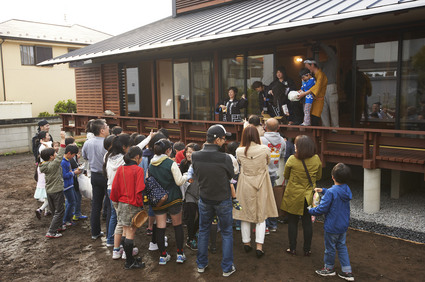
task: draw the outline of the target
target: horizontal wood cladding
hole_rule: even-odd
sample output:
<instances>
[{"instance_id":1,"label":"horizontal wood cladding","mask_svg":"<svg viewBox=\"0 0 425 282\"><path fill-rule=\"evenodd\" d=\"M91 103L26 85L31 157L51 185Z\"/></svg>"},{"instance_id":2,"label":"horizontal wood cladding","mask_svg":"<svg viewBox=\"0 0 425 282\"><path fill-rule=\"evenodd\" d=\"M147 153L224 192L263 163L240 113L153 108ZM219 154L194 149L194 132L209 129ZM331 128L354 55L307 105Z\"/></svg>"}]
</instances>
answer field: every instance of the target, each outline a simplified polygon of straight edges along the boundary
<instances>
[{"instance_id":1,"label":"horizontal wood cladding","mask_svg":"<svg viewBox=\"0 0 425 282\"><path fill-rule=\"evenodd\" d=\"M76 96L77 108L77 113L85 113L100 114L104 112L103 107L103 96L102 77L101 66L97 67L92 67L76 68L75 71Z\"/></svg>"},{"instance_id":2,"label":"horizontal wood cladding","mask_svg":"<svg viewBox=\"0 0 425 282\"><path fill-rule=\"evenodd\" d=\"M236 0L175 0L176 2L176 13L177 15L183 13L200 9L203 9L208 7L235 1Z\"/></svg>"},{"instance_id":3,"label":"horizontal wood cladding","mask_svg":"<svg viewBox=\"0 0 425 282\"><path fill-rule=\"evenodd\" d=\"M104 106L104 110L109 110L113 112L117 115L120 115L120 108L119 85L119 77L118 64L108 64L108 65L102 65L103 88Z\"/></svg>"}]
</instances>

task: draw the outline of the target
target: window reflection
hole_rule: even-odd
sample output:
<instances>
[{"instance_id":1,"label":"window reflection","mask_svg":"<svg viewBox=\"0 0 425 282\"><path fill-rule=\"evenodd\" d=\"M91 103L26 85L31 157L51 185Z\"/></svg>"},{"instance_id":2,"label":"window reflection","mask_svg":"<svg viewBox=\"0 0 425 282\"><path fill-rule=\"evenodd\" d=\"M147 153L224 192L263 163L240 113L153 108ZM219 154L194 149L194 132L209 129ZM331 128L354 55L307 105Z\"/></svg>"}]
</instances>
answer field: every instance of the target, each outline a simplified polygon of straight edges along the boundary
<instances>
[{"instance_id":1,"label":"window reflection","mask_svg":"<svg viewBox=\"0 0 425 282\"><path fill-rule=\"evenodd\" d=\"M192 61L191 66L192 92L191 102L192 116L193 120L213 120L213 89L211 81L212 69L210 60L201 60L199 61Z\"/></svg>"},{"instance_id":2,"label":"window reflection","mask_svg":"<svg viewBox=\"0 0 425 282\"><path fill-rule=\"evenodd\" d=\"M357 45L356 50L357 67L356 80L358 85L356 85L356 121L367 122L366 126L378 123L380 127L385 127L394 128L394 123L396 111L397 70L398 48L398 41L387 41L385 42L377 42Z\"/></svg>"},{"instance_id":3,"label":"window reflection","mask_svg":"<svg viewBox=\"0 0 425 282\"><path fill-rule=\"evenodd\" d=\"M174 96L175 118L180 119L190 119L190 111L189 106L190 101L189 82L189 63L186 61L175 61L173 69L174 71Z\"/></svg>"},{"instance_id":4,"label":"window reflection","mask_svg":"<svg viewBox=\"0 0 425 282\"><path fill-rule=\"evenodd\" d=\"M403 129L418 130L425 130L425 37L420 38L403 40L402 74L401 89L401 126ZM407 34L407 38L412 37L411 34Z\"/></svg>"},{"instance_id":5,"label":"window reflection","mask_svg":"<svg viewBox=\"0 0 425 282\"><path fill-rule=\"evenodd\" d=\"M126 71L126 80L127 84L126 87L127 93L128 111L131 112L140 112L140 106L139 87L138 70L137 66L132 68L127 68Z\"/></svg>"}]
</instances>

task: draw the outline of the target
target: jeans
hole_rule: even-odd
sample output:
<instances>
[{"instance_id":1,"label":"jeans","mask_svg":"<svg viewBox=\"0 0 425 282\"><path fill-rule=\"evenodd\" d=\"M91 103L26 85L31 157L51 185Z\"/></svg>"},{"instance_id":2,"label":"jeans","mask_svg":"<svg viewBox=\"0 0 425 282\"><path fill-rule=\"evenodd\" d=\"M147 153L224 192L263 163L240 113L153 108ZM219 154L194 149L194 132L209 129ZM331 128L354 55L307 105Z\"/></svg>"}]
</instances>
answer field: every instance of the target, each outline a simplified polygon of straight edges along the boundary
<instances>
[{"instance_id":1,"label":"jeans","mask_svg":"<svg viewBox=\"0 0 425 282\"><path fill-rule=\"evenodd\" d=\"M352 271L349 259L348 251L346 245L346 233L340 234L335 234L324 231L325 248L325 252L324 257L325 267L330 269L334 269L336 250L338 251L338 256L341 266L342 272L346 272L351 273Z\"/></svg>"},{"instance_id":2,"label":"jeans","mask_svg":"<svg viewBox=\"0 0 425 282\"><path fill-rule=\"evenodd\" d=\"M100 219L103 201L105 196L108 197L106 192L107 188L107 180L101 173L91 172L92 195L92 202L90 222L91 228L91 232L92 236L98 236L101 231L101 221ZM108 231L108 219L106 223Z\"/></svg>"},{"instance_id":3,"label":"jeans","mask_svg":"<svg viewBox=\"0 0 425 282\"><path fill-rule=\"evenodd\" d=\"M74 188L74 192L76 201L74 210L74 214L77 218L78 217L82 215L81 210L81 206L82 196L80 192L81 191L76 191Z\"/></svg>"},{"instance_id":4,"label":"jeans","mask_svg":"<svg viewBox=\"0 0 425 282\"><path fill-rule=\"evenodd\" d=\"M64 192L64 194L66 199L65 206L65 212L63 220L64 224L66 222L70 222L72 218L74 207L75 209L76 202L75 195L75 191L73 187L68 189Z\"/></svg>"},{"instance_id":5,"label":"jeans","mask_svg":"<svg viewBox=\"0 0 425 282\"><path fill-rule=\"evenodd\" d=\"M303 249L305 253L311 250L311 244L313 232L312 225L311 216L307 209L307 203L308 202L304 201L304 211L302 217L301 215L302 220L302 224L304 236L304 245ZM290 250L296 250L298 227L299 215L296 215L288 213L288 234L290 246Z\"/></svg>"},{"instance_id":6,"label":"jeans","mask_svg":"<svg viewBox=\"0 0 425 282\"><path fill-rule=\"evenodd\" d=\"M198 243L197 264L199 268L205 268L208 264L208 246L210 229L213 218L217 215L219 219L218 223L221 230L222 242L222 251L223 255L221 265L223 272L228 272L232 269L233 261L233 235L232 220L233 222L232 211L233 208L231 199L224 200L217 205L206 204L200 199L198 204L199 208L199 232Z\"/></svg>"},{"instance_id":7,"label":"jeans","mask_svg":"<svg viewBox=\"0 0 425 282\"><path fill-rule=\"evenodd\" d=\"M115 230L117 223L117 216L115 208L114 208L111 199L110 202L110 210L111 210L108 228L107 238L106 243L109 244L114 244L114 236ZM111 191L109 188L107 191L108 197L110 196Z\"/></svg>"},{"instance_id":8,"label":"jeans","mask_svg":"<svg viewBox=\"0 0 425 282\"><path fill-rule=\"evenodd\" d=\"M271 217L266 219L266 227L272 229L272 228L275 229L277 228L277 217ZM277 176L270 176L270 180L273 188L275 186L277 178Z\"/></svg>"}]
</instances>

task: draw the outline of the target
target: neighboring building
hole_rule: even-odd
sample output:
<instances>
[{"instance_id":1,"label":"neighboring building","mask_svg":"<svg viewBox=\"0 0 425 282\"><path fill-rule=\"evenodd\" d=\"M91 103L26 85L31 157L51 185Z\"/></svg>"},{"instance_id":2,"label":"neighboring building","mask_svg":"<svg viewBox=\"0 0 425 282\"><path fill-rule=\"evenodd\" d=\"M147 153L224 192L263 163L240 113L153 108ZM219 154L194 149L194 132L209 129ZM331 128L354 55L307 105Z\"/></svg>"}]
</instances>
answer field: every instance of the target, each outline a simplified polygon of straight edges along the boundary
<instances>
[{"instance_id":1,"label":"neighboring building","mask_svg":"<svg viewBox=\"0 0 425 282\"><path fill-rule=\"evenodd\" d=\"M66 26L11 19L0 24L0 101L17 102L32 102L32 116L36 117L41 112L48 112L52 114L54 110L54 106L58 101L71 99L76 101L75 77L74 68L83 64L82 62L53 66L36 66L41 62L64 54L111 37L111 35L78 25Z\"/></svg>"},{"instance_id":2,"label":"neighboring building","mask_svg":"<svg viewBox=\"0 0 425 282\"><path fill-rule=\"evenodd\" d=\"M268 85L273 79L276 66L285 66L289 77L300 86L299 70L303 67L303 58L315 57L322 61L326 60L326 53L314 43L318 41L336 47L338 62L336 83L338 87L340 118L340 127L369 127L424 130L425 98L425 43L424 0L412 1L380 0L354 1L333 0L329 1L267 0L227 1L199 0L193 1L173 0L174 11L173 16L122 34L64 55L45 61L41 65L54 65L63 63L88 61L92 62L76 69L77 113L98 114L108 109L120 115L200 120L215 120L214 105L227 94L225 90L230 86L237 86L241 93L253 94L250 86L253 81L261 80ZM381 111L386 111L385 119L372 114L376 103L380 103Z\"/></svg>"}]
</instances>

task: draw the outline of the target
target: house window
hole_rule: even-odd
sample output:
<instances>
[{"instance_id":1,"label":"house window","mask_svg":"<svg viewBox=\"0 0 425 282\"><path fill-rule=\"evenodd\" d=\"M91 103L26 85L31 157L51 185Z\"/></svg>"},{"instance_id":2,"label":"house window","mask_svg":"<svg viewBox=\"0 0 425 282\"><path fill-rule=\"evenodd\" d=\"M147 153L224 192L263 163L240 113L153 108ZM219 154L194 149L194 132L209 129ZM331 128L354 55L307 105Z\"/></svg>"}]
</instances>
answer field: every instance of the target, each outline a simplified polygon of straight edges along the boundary
<instances>
[{"instance_id":1,"label":"house window","mask_svg":"<svg viewBox=\"0 0 425 282\"><path fill-rule=\"evenodd\" d=\"M21 58L21 64L24 65L37 65L37 64L49 59L53 58L52 52L52 48L50 47L38 46L28 46L22 45L20 46Z\"/></svg>"}]
</instances>

